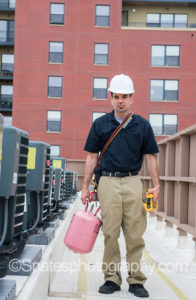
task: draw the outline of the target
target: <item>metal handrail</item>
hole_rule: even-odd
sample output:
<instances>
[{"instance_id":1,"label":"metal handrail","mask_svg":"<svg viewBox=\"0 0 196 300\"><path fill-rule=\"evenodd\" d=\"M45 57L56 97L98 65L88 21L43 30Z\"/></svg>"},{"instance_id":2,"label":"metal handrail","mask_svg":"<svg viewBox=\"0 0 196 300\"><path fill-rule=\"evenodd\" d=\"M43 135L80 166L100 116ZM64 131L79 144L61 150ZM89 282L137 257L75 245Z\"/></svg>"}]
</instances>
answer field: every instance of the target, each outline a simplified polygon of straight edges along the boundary
<instances>
[{"instance_id":1,"label":"metal handrail","mask_svg":"<svg viewBox=\"0 0 196 300\"><path fill-rule=\"evenodd\" d=\"M156 24L144 22L129 22L125 24L122 24L122 26L127 27L140 27L157 28L196 28L196 23L189 23L185 25L183 22L180 27L180 23L178 26L161 26L161 24L155 23Z\"/></svg>"}]
</instances>

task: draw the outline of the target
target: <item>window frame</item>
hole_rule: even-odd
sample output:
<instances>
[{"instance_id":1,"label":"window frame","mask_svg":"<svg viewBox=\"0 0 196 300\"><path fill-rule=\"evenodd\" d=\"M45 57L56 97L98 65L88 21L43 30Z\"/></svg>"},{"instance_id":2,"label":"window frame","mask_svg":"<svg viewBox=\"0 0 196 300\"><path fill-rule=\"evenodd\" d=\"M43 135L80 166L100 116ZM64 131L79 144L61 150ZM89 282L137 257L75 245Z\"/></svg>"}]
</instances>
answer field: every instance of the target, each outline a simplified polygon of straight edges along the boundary
<instances>
[{"instance_id":1,"label":"window frame","mask_svg":"<svg viewBox=\"0 0 196 300\"><path fill-rule=\"evenodd\" d=\"M167 28L187 28L188 26L188 14L180 13L146 13L146 26L149 27L154 27ZM166 14L171 15L172 15L173 18L172 25L171 27L169 26L170 27L165 26L161 26L162 22L161 24L161 16L164 15L168 15ZM187 18L186 26L179 26L181 27L175 26L176 25L175 21L176 15L185 15ZM148 15L154 15L152 14L157 15L159 15L159 22L157 23L148 23L147 20Z\"/></svg>"},{"instance_id":2,"label":"window frame","mask_svg":"<svg viewBox=\"0 0 196 300\"><path fill-rule=\"evenodd\" d=\"M107 100L108 99L107 96L107 90L108 82L108 78L104 77L93 77L93 100ZM95 97L95 89L99 89L94 87L95 81L95 79L105 79L106 81L106 88L104 88L106 94L106 98L105 98L97 97L99 98ZM101 88L100 88L100 89L104 90Z\"/></svg>"},{"instance_id":3,"label":"window frame","mask_svg":"<svg viewBox=\"0 0 196 300\"><path fill-rule=\"evenodd\" d=\"M47 110L47 114L46 125L46 131L49 132L56 133L60 133L62 129L62 111L60 110ZM48 119L48 113L51 112L60 112L60 121L58 120L54 122L59 122L60 124L60 130L58 131L50 130L48 124L49 126L48 122L52 122L52 121Z\"/></svg>"},{"instance_id":4,"label":"window frame","mask_svg":"<svg viewBox=\"0 0 196 300\"><path fill-rule=\"evenodd\" d=\"M13 54L11 53L2 53L1 56L1 71L5 73L13 74L14 66L14 52ZM6 56L11 56L13 57L12 61L13 59L13 63L5 62L3 62L3 57ZM7 68L5 67L6 65L7 67Z\"/></svg>"},{"instance_id":5,"label":"window frame","mask_svg":"<svg viewBox=\"0 0 196 300\"><path fill-rule=\"evenodd\" d=\"M103 66L107 66L109 64L109 43L94 43L94 65L96 65L101 66L99 65ZM107 49L107 54L97 54L95 52L96 45L106 45L108 46ZM97 55L105 55L105 56L107 55L107 63L96 63L96 58L95 60L96 56Z\"/></svg>"},{"instance_id":6,"label":"window frame","mask_svg":"<svg viewBox=\"0 0 196 300\"><path fill-rule=\"evenodd\" d=\"M92 114L92 123L98 118L106 114L106 112L101 112L93 111ZM98 117L94 119L93 116L93 114L103 114Z\"/></svg>"},{"instance_id":7,"label":"window frame","mask_svg":"<svg viewBox=\"0 0 196 300\"><path fill-rule=\"evenodd\" d=\"M61 147L61 145L52 145L51 143L50 147L58 147L59 149L59 154L57 155L50 153L51 157L52 156L60 157Z\"/></svg>"},{"instance_id":8,"label":"window frame","mask_svg":"<svg viewBox=\"0 0 196 300\"><path fill-rule=\"evenodd\" d=\"M48 63L57 64L63 64L64 49L64 42L62 41L49 41L49 46L48 59ZM52 52L50 51L50 47L51 43L58 43L60 44L61 42L62 46L62 52ZM50 58L51 53L60 53L62 56L62 61L60 62L51 61Z\"/></svg>"},{"instance_id":9,"label":"window frame","mask_svg":"<svg viewBox=\"0 0 196 300\"><path fill-rule=\"evenodd\" d=\"M49 19L49 24L52 25L62 25L62 27L65 23L65 3L61 3L51 2L50 4ZM52 5L62 5L64 6L63 13L64 14L58 14L62 16L63 16L63 22L51 22L51 14L52 16L51 9Z\"/></svg>"},{"instance_id":10,"label":"window frame","mask_svg":"<svg viewBox=\"0 0 196 300\"><path fill-rule=\"evenodd\" d=\"M2 34L2 38L0 35L0 42L3 43L8 43L12 44L14 43L15 27L15 20L4 19L0 19L0 22L4 22L6 25L6 30L3 30L0 32L4 33L4 37ZM13 26L13 31L12 29ZM1 40L2 39L4 40Z\"/></svg>"},{"instance_id":11,"label":"window frame","mask_svg":"<svg viewBox=\"0 0 196 300\"><path fill-rule=\"evenodd\" d=\"M111 11L111 6L107 4L96 4L95 7L95 26L98 27L110 27L110 23ZM99 6L103 6L107 7L105 6L109 7L109 14L108 16L104 16L108 18L108 25L101 25L97 24L97 17L104 17L100 15L97 15L97 7Z\"/></svg>"},{"instance_id":12,"label":"window frame","mask_svg":"<svg viewBox=\"0 0 196 300\"><path fill-rule=\"evenodd\" d=\"M156 45L152 44L151 47L151 66L154 67L180 67L180 45L164 45L158 44ZM153 47L157 47L155 46L159 47L162 46L160 47L164 47L164 64L162 65L158 65L152 64L153 55L152 54ZM179 55L177 56L173 56L177 58L178 58L178 65L168 65L167 62L167 57L170 57L166 54L167 52L167 47L178 47L179 51Z\"/></svg>"},{"instance_id":13,"label":"window frame","mask_svg":"<svg viewBox=\"0 0 196 300\"><path fill-rule=\"evenodd\" d=\"M53 98L62 99L63 95L63 76L56 76L48 75L48 93L47 97L49 98ZM49 78L51 78L52 77L56 78L57 77L61 78L61 85L62 83L61 88L61 96L50 96L49 93L49 88L51 87L55 88L55 86L49 86ZM58 88L57 86L56 88Z\"/></svg>"},{"instance_id":14,"label":"window frame","mask_svg":"<svg viewBox=\"0 0 196 300\"><path fill-rule=\"evenodd\" d=\"M161 129L161 134L157 134L154 132L153 125L151 125L152 128L155 135L156 136L169 136L177 133L178 131L178 114L169 114L165 113L167 114L155 113L150 113L149 116L149 123L150 121L150 116L153 115L157 115L162 116ZM176 122L177 120L175 127L176 125L176 132L171 134L166 134L165 131L165 120L164 120L166 116L176 116Z\"/></svg>"},{"instance_id":15,"label":"window frame","mask_svg":"<svg viewBox=\"0 0 196 300\"><path fill-rule=\"evenodd\" d=\"M179 101L179 80L177 79L150 79L150 98L149 96L150 102L174 102L174 103ZM163 99L151 99L151 81L163 81ZM165 99L165 95L167 90L165 89L166 81L177 81L177 85L178 89L176 90L177 92L177 99Z\"/></svg>"}]
</instances>

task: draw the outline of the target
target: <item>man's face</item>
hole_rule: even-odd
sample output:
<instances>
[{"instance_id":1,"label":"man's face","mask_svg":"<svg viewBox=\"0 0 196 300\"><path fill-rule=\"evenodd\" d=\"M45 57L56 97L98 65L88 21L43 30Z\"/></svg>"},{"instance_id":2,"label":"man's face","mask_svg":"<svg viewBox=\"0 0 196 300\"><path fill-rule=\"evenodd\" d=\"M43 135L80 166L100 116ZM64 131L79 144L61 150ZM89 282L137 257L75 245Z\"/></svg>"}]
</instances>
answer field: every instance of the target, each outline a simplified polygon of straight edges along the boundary
<instances>
[{"instance_id":1,"label":"man's face","mask_svg":"<svg viewBox=\"0 0 196 300\"><path fill-rule=\"evenodd\" d=\"M115 112L117 112L119 114L124 113L129 111L130 107L133 102L132 97L130 95L126 94L119 94L113 93L113 98L112 96L111 102Z\"/></svg>"}]
</instances>

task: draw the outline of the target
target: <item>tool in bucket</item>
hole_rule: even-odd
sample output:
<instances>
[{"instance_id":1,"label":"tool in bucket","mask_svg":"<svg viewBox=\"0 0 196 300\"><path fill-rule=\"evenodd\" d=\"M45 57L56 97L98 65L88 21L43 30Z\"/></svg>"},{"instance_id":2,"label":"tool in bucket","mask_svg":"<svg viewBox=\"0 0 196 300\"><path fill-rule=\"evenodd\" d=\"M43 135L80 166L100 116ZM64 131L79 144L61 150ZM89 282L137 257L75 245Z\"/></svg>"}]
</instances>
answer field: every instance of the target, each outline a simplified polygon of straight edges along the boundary
<instances>
[{"instance_id":1,"label":"tool in bucket","mask_svg":"<svg viewBox=\"0 0 196 300\"><path fill-rule=\"evenodd\" d=\"M129 122L133 115L133 113L129 113L124 119L118 126L112 134L106 143L97 161L96 167L95 167L94 171L94 175L92 180L93 186L93 190L90 194L90 201L97 201L97 189L99 181L101 174L101 170L99 169L99 165L102 158L106 150L112 141L117 135L124 126Z\"/></svg>"},{"instance_id":2,"label":"tool in bucket","mask_svg":"<svg viewBox=\"0 0 196 300\"><path fill-rule=\"evenodd\" d=\"M149 212L158 210L158 201L154 202L153 199L154 197L152 193L148 194L145 194L151 189L144 189L143 192L144 194L143 205L146 211Z\"/></svg>"},{"instance_id":3,"label":"tool in bucket","mask_svg":"<svg viewBox=\"0 0 196 300\"><path fill-rule=\"evenodd\" d=\"M87 253L91 252L100 229L102 223L100 219L97 215L100 209L100 207L99 206L96 210L94 214L92 211L94 206L94 204L92 204L90 210L88 210L88 201L86 201L85 207L83 211L79 211L75 212L73 216L65 236L64 241L65 244L68 248L76 253Z\"/></svg>"}]
</instances>

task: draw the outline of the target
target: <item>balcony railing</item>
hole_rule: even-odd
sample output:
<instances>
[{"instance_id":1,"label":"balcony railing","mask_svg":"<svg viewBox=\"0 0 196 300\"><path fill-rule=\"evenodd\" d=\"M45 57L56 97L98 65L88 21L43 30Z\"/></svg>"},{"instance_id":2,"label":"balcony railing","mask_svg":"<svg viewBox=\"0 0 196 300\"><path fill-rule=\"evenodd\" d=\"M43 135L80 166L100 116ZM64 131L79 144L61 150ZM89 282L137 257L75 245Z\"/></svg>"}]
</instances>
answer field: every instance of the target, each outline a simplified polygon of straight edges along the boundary
<instances>
[{"instance_id":1,"label":"balcony railing","mask_svg":"<svg viewBox=\"0 0 196 300\"><path fill-rule=\"evenodd\" d=\"M3 44L7 45L5 44L13 45L14 43L14 31L0 31L0 42L1 46Z\"/></svg>"},{"instance_id":2,"label":"balcony railing","mask_svg":"<svg viewBox=\"0 0 196 300\"><path fill-rule=\"evenodd\" d=\"M12 111L12 102L13 96L11 95L0 95L0 111Z\"/></svg>"},{"instance_id":3,"label":"balcony railing","mask_svg":"<svg viewBox=\"0 0 196 300\"><path fill-rule=\"evenodd\" d=\"M163 218L167 222L177 225L178 229L191 234L196 238L196 212L195 208L196 182L196 169L195 156L196 134L196 124L195 124L167 138L162 140L158 143L159 151L157 157L159 168L161 190L159 198L159 207L155 214L156 215ZM153 186L147 167L145 160L140 173L145 188L149 188Z\"/></svg>"},{"instance_id":4,"label":"balcony railing","mask_svg":"<svg viewBox=\"0 0 196 300\"><path fill-rule=\"evenodd\" d=\"M181 23L174 25L176 26L172 26L165 24L164 25L158 24L149 23L143 22L127 22L123 24L122 25L122 26L129 27L140 27L157 28L164 28L162 29L167 28L196 28L196 23L195 23L183 24L185 23L179 24Z\"/></svg>"},{"instance_id":5,"label":"balcony railing","mask_svg":"<svg viewBox=\"0 0 196 300\"><path fill-rule=\"evenodd\" d=\"M3 1L1 0L0 7L0 11L1 9L4 10L14 10L15 8L15 0L5 1Z\"/></svg>"}]
</instances>

